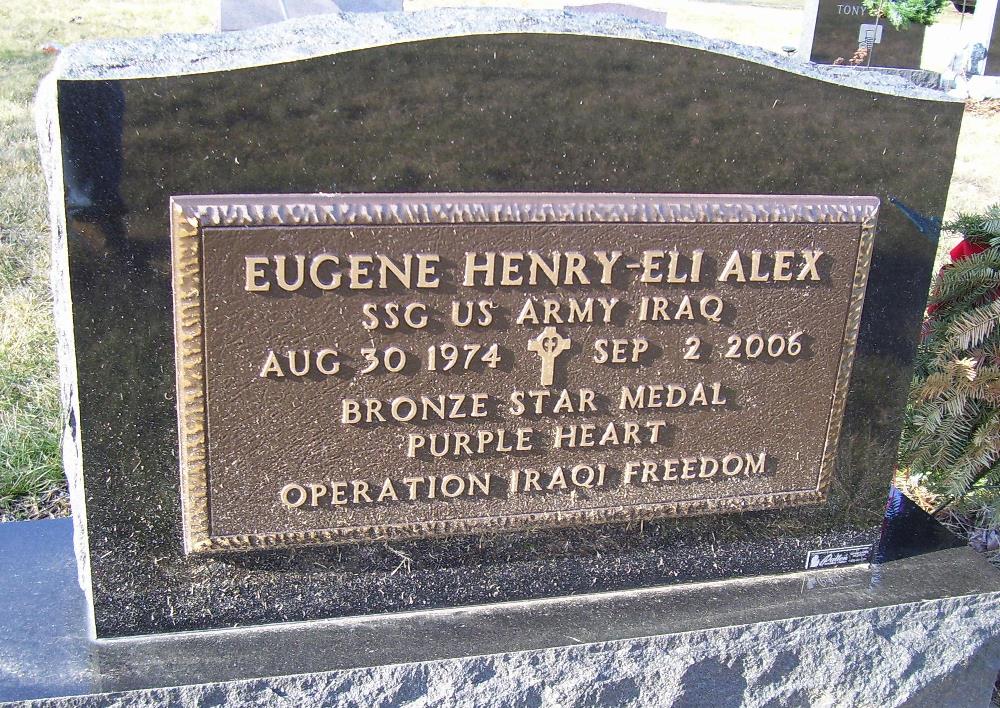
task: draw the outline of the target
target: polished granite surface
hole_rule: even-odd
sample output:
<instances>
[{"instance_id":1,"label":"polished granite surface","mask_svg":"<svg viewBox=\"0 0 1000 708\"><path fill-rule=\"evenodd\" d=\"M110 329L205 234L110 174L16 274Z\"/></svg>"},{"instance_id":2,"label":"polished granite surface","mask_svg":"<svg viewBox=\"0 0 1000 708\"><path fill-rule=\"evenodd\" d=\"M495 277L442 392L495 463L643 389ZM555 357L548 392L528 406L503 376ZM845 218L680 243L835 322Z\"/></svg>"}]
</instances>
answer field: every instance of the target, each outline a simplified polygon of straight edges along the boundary
<instances>
[{"instance_id":1,"label":"polished granite surface","mask_svg":"<svg viewBox=\"0 0 1000 708\"><path fill-rule=\"evenodd\" d=\"M861 88L695 47L612 37L539 33L544 24L526 20L534 32L427 39L233 71L119 80L61 80L57 85L65 186L66 256L79 408L69 414L71 433L79 436L97 633L103 637L413 610L616 590L799 570L810 550L872 544L878 536L914 348L925 302L962 114L960 103ZM505 190L871 195L883 202L836 471L828 504L784 511L448 539L200 557L182 555L168 227L168 198L184 194L331 192L460 192Z\"/></svg>"}]
</instances>

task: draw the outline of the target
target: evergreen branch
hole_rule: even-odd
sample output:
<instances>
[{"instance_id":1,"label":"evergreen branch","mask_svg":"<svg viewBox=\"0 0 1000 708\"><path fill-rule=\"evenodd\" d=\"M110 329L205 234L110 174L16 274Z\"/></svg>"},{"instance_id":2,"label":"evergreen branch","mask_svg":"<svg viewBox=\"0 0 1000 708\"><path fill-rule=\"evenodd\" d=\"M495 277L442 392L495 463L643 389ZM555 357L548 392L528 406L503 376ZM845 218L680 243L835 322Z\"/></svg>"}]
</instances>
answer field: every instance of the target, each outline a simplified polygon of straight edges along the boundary
<instances>
[{"instance_id":1,"label":"evergreen branch","mask_svg":"<svg viewBox=\"0 0 1000 708\"><path fill-rule=\"evenodd\" d=\"M995 300L985 305L957 315L948 326L946 332L947 343L957 349L970 349L983 343L989 335L993 332L1000 314L1000 300Z\"/></svg>"},{"instance_id":2,"label":"evergreen branch","mask_svg":"<svg viewBox=\"0 0 1000 708\"><path fill-rule=\"evenodd\" d=\"M975 256L960 260L961 268L957 264L944 273L939 278L930 302L938 306L960 298L969 298L974 299L983 296L1000 287L1000 253L997 253L995 266L992 258L987 262L978 259L974 261Z\"/></svg>"},{"instance_id":3,"label":"evergreen branch","mask_svg":"<svg viewBox=\"0 0 1000 708\"><path fill-rule=\"evenodd\" d=\"M989 241L992 236L1000 235L1000 228L995 224L1000 221L1000 204L994 204L987 209L985 213L981 214L960 213L956 220L943 225L942 230L960 233L967 240L974 243L981 243Z\"/></svg>"}]
</instances>

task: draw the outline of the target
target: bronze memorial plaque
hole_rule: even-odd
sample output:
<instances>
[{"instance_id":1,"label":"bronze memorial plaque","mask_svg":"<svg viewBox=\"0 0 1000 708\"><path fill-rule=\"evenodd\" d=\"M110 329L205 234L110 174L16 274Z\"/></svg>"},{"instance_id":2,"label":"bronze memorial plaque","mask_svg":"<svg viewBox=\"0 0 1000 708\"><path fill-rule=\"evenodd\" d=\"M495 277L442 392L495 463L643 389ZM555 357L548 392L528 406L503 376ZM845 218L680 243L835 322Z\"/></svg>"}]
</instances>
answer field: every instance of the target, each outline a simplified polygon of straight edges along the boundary
<instances>
[{"instance_id":1,"label":"bronze memorial plaque","mask_svg":"<svg viewBox=\"0 0 1000 708\"><path fill-rule=\"evenodd\" d=\"M602 194L316 194L175 197L172 201L172 235L183 518L188 552L353 541L776 508L824 502L830 481L864 295L878 201L871 197Z\"/></svg>"}]
</instances>

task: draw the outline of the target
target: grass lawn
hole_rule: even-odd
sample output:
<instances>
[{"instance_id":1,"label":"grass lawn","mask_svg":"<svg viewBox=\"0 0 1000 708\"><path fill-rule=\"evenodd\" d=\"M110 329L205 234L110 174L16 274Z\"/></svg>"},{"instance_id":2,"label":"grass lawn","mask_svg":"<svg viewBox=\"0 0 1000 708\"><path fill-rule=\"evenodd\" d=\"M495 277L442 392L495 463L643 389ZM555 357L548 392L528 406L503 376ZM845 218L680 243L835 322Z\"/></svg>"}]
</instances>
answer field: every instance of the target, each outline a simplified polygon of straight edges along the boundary
<instances>
[{"instance_id":1,"label":"grass lawn","mask_svg":"<svg viewBox=\"0 0 1000 708\"><path fill-rule=\"evenodd\" d=\"M37 84L55 60L39 48L48 41L65 45L79 40L164 33L212 31L214 0L135 0L128 2L113 0L37 0L29 4L0 0L0 520L67 513L59 451L61 425L49 280L49 263L45 187L38 163L31 106ZM752 0L748 2L684 0L635 0L639 3L667 11L670 26L711 36L755 44L778 51L784 45L798 45L803 3L792 0ZM966 114L948 209L949 219L961 211L980 210L1000 198L1000 100L971 107ZM444 5L513 4L508 0L407 0L407 9ZM951 9L936 31L938 37L951 36L959 19ZM524 6L551 7L563 4L561 0L521 0ZM949 53L938 46L925 55L925 63L938 62Z\"/></svg>"},{"instance_id":2,"label":"grass lawn","mask_svg":"<svg viewBox=\"0 0 1000 708\"><path fill-rule=\"evenodd\" d=\"M50 40L63 45L87 39L184 31L211 31L212 0L118 2L103 0L84 2L39 0L29 3L0 0L0 520L67 513L60 457L61 418L59 409L54 329L49 288L49 258L45 187L38 160L31 105L37 84L55 60L39 48Z\"/></svg>"}]
</instances>

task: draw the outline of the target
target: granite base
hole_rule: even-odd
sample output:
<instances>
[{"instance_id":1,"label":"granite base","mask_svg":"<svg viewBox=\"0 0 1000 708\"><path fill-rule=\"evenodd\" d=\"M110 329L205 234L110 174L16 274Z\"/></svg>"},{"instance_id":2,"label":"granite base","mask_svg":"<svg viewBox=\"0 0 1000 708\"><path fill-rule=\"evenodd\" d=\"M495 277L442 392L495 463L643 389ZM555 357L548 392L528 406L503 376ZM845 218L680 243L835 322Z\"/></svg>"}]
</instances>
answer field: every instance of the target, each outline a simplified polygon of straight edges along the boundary
<instances>
[{"instance_id":1,"label":"granite base","mask_svg":"<svg viewBox=\"0 0 1000 708\"><path fill-rule=\"evenodd\" d=\"M880 564L771 577L428 612L114 640L88 640L85 598L77 586L69 520L0 524L0 701L28 700L33 705L439 705L875 705L987 706L1000 662L1000 573L904 500L902 511L888 521Z\"/></svg>"}]
</instances>

